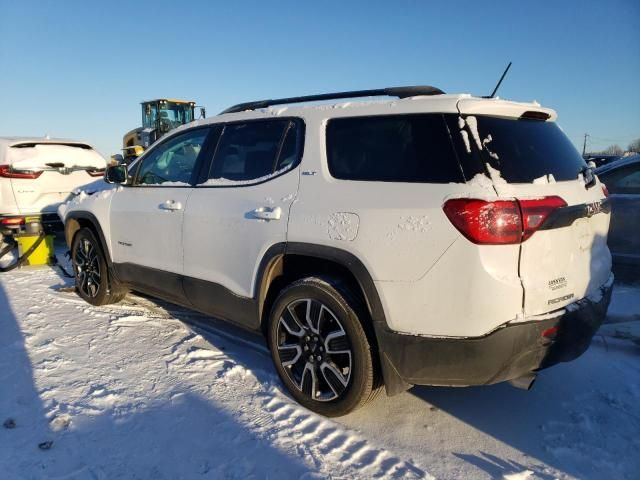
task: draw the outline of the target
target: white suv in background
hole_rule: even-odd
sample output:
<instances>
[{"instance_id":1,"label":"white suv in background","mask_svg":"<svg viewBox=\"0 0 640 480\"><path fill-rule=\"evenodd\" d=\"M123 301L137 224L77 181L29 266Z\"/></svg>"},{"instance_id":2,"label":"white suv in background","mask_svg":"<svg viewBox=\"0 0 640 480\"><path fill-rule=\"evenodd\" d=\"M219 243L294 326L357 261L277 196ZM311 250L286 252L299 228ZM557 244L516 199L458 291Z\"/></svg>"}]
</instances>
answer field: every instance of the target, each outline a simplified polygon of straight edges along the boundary
<instances>
[{"instance_id":1,"label":"white suv in background","mask_svg":"<svg viewBox=\"0 0 640 480\"><path fill-rule=\"evenodd\" d=\"M90 146L84 143L68 140L44 138L0 137L0 229L3 233L18 230L25 224L25 217L38 216L45 224L60 223L56 211L60 204L67 201L74 190L91 182L104 175L106 160Z\"/></svg>"},{"instance_id":2,"label":"white suv in background","mask_svg":"<svg viewBox=\"0 0 640 480\"><path fill-rule=\"evenodd\" d=\"M167 135L130 166L109 167L105 178L121 187L72 202L64 210L66 240L71 248L78 294L94 306L120 300L129 289L145 292L265 334L280 378L295 398L309 409L329 416L342 415L363 405L385 386L391 396L415 384L452 386L490 384L508 380L528 388L539 369L578 357L586 349L607 311L612 286L611 257L606 242L610 209L604 188L557 125L555 112L535 104L445 94L434 87L407 87L252 102L233 107L216 117L194 122ZM393 100L290 106L305 101L353 98L376 95L398 97Z\"/></svg>"}]
</instances>

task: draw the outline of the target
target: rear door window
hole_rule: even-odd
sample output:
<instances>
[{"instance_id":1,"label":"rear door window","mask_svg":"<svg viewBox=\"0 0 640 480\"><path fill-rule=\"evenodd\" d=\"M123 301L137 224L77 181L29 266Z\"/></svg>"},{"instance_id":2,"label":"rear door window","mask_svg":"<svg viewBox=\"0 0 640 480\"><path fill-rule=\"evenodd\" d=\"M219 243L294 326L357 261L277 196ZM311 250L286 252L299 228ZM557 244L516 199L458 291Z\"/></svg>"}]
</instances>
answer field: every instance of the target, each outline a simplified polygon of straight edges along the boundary
<instances>
[{"instance_id":1,"label":"rear door window","mask_svg":"<svg viewBox=\"0 0 640 480\"><path fill-rule=\"evenodd\" d=\"M453 149L442 114L414 114L365 117L336 118L329 121L326 129L328 162L330 173L334 178L346 180L395 182L436 183L465 182Z\"/></svg>"},{"instance_id":2,"label":"rear door window","mask_svg":"<svg viewBox=\"0 0 640 480\"><path fill-rule=\"evenodd\" d=\"M555 122L525 119L511 119L477 115L464 117L448 114L445 117L452 135L453 142L467 177L472 177L477 173L485 173L484 162L499 171L503 179L510 183L531 183L538 178L550 175L557 181L577 180L579 174L587 165L574 146Z\"/></svg>"},{"instance_id":3,"label":"rear door window","mask_svg":"<svg viewBox=\"0 0 640 480\"><path fill-rule=\"evenodd\" d=\"M301 139L298 122L288 119L278 120L252 121L225 125L217 146L207 183L215 184L216 180L227 181L246 182L264 178L275 173L292 167L299 159L300 155Z\"/></svg>"}]
</instances>

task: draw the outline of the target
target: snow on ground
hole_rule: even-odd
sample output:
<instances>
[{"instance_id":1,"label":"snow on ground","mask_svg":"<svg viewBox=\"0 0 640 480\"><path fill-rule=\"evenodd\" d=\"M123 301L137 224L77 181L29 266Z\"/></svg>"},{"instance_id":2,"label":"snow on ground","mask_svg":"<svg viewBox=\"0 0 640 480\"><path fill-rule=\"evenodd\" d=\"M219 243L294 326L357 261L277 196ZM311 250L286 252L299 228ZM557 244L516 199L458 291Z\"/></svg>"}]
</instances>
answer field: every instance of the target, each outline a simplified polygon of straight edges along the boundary
<instances>
[{"instance_id":1,"label":"snow on ground","mask_svg":"<svg viewBox=\"0 0 640 480\"><path fill-rule=\"evenodd\" d=\"M15 270L0 276L0 424L0 469L2 478L107 479L248 478L293 479L346 478L636 478L640 469L640 348L629 338L602 331L584 357L543 372L530 393L506 385L472 388L415 388L391 399L384 396L370 406L334 421L320 417L295 404L283 391L262 340L187 310L133 295L118 305L91 308L72 292L69 281L49 267ZM625 320L637 320L640 287L619 286L611 310L616 312L616 328L625 327Z\"/></svg>"}]
</instances>

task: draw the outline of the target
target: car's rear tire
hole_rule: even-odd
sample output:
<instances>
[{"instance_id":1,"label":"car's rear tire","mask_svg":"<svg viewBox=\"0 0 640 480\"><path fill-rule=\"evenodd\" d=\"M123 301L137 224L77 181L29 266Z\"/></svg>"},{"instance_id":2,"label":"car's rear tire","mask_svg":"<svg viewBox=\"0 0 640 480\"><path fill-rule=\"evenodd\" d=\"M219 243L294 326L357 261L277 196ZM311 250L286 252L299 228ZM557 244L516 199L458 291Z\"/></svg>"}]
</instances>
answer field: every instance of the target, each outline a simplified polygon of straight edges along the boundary
<instances>
[{"instance_id":1,"label":"car's rear tire","mask_svg":"<svg viewBox=\"0 0 640 480\"><path fill-rule=\"evenodd\" d=\"M309 277L297 281L282 290L276 299L270 312L268 330L268 341L274 363L281 379L294 398L306 408L329 417L341 416L359 408L374 398L381 389L376 366L375 352L358 315L360 309L354 293L339 280L317 277Z\"/></svg>"},{"instance_id":2,"label":"car's rear tire","mask_svg":"<svg viewBox=\"0 0 640 480\"><path fill-rule=\"evenodd\" d=\"M124 298L127 292L110 276L102 247L92 230L86 227L79 230L74 236L71 249L71 255L74 273L76 290L79 296L92 305L98 306L118 302Z\"/></svg>"}]
</instances>

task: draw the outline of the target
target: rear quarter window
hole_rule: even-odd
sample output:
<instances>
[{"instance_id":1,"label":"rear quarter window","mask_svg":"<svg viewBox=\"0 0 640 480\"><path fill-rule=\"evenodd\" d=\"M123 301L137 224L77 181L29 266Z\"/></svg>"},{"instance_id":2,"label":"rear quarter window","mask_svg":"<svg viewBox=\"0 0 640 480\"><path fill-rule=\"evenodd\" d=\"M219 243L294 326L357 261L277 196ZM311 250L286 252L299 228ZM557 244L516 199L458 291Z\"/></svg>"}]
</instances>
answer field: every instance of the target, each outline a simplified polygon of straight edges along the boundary
<instances>
[{"instance_id":1,"label":"rear quarter window","mask_svg":"<svg viewBox=\"0 0 640 480\"><path fill-rule=\"evenodd\" d=\"M439 114L415 114L366 117L335 118L329 121L326 130L328 165L331 175L335 178L344 180L425 183L437 183L464 182L461 169L455 155L443 117Z\"/></svg>"}]
</instances>

